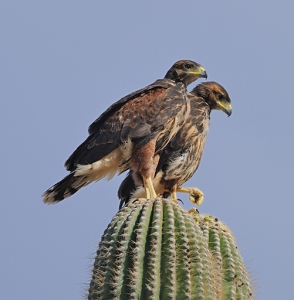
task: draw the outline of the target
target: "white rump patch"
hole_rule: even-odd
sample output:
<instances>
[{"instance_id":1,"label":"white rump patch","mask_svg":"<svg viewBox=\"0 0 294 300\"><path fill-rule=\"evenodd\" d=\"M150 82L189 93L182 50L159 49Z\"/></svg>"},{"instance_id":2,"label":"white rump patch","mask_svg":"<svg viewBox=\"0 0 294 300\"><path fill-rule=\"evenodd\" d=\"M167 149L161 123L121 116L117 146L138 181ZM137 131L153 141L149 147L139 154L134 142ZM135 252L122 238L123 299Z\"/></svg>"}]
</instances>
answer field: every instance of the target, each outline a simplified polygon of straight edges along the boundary
<instances>
[{"instance_id":1,"label":"white rump patch","mask_svg":"<svg viewBox=\"0 0 294 300\"><path fill-rule=\"evenodd\" d=\"M122 159L122 155L120 150L121 149L117 148L107 155L100 160L88 165L78 165L76 170L75 171L74 175L75 177L80 176L87 176L87 178L90 182L93 181L97 181L107 176L109 180L110 179L117 173L115 172L120 172L120 163Z\"/></svg>"}]
</instances>

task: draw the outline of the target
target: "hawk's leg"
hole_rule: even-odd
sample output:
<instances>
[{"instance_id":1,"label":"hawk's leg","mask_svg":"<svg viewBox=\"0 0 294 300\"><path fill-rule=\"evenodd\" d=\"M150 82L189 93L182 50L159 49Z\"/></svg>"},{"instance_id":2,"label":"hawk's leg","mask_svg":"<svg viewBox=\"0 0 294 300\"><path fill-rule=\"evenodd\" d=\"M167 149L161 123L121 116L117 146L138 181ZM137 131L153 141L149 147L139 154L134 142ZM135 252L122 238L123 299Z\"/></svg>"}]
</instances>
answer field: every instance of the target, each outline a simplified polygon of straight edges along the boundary
<instances>
[{"instance_id":1,"label":"hawk's leg","mask_svg":"<svg viewBox=\"0 0 294 300\"><path fill-rule=\"evenodd\" d=\"M192 203L198 205L199 207L202 203L204 199L204 195L203 192L196 188L187 188L179 187L178 189L177 187L177 192L188 193L189 195L189 199Z\"/></svg>"},{"instance_id":2,"label":"hawk's leg","mask_svg":"<svg viewBox=\"0 0 294 300\"><path fill-rule=\"evenodd\" d=\"M156 169L159 159L159 155L155 155L156 140L154 139L138 149L135 144L130 163L130 166L133 171L138 173L143 180L144 188L146 192L146 198L149 199L157 197L153 184L152 180L154 177Z\"/></svg>"}]
</instances>

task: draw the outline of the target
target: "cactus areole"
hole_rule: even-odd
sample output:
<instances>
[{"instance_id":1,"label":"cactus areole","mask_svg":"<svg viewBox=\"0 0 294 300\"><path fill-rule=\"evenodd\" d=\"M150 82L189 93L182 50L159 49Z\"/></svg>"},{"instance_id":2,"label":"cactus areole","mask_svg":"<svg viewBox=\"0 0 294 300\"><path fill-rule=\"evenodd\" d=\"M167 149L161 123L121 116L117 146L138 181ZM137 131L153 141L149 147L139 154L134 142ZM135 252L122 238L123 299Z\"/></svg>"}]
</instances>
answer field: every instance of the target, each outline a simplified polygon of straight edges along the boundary
<instances>
[{"instance_id":1,"label":"cactus areole","mask_svg":"<svg viewBox=\"0 0 294 300\"><path fill-rule=\"evenodd\" d=\"M214 217L201 215L196 212L188 212L181 207L168 200L158 199L152 199L145 201L136 200L130 203L116 214L108 226L101 239L95 260L88 296L88 300L101 299L121 299L125 300L138 299L198 299L224 299L253 299L251 287L247 272L233 236L228 227Z\"/></svg>"}]
</instances>

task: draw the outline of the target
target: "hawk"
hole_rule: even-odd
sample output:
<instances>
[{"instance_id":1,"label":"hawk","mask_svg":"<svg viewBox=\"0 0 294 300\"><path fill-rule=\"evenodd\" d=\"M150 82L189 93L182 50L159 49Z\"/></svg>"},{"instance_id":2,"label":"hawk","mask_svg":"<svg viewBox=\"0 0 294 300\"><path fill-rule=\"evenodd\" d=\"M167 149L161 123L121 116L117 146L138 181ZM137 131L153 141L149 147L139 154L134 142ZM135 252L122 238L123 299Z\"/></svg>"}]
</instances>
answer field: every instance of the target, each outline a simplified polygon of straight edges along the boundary
<instances>
[{"instance_id":1,"label":"hawk","mask_svg":"<svg viewBox=\"0 0 294 300\"><path fill-rule=\"evenodd\" d=\"M168 71L165 77L144 88L129 94L113 104L90 125L88 130L89 136L73 153L65 163L65 167L70 173L63 179L47 190L43 195L43 201L48 204L56 203L74 194L81 188L104 177L110 179L117 173L121 173L129 169L141 178L147 198L155 198L156 194L152 182L159 158L158 154L168 143L183 124L190 112L190 102L186 92L186 86L201 77L208 78L205 69L197 63L189 60L182 60L175 63Z\"/></svg>"},{"instance_id":2,"label":"hawk","mask_svg":"<svg viewBox=\"0 0 294 300\"><path fill-rule=\"evenodd\" d=\"M154 188L157 194L162 194L165 198L169 196L177 203L177 197L176 192L185 192L190 194L190 200L194 203L200 205L203 200L203 193L196 188L184 188L180 186L191 178L196 171L200 163L205 144L207 134L209 129L210 117L211 111L215 109L224 111L229 117L232 112L231 100L226 90L219 84L215 82L206 82L198 85L187 95L190 100L191 112L184 124L174 137L162 151L157 167L153 181ZM118 193L120 200L120 208L130 200L146 196L145 192L142 187L142 178L131 170L120 186Z\"/></svg>"}]
</instances>

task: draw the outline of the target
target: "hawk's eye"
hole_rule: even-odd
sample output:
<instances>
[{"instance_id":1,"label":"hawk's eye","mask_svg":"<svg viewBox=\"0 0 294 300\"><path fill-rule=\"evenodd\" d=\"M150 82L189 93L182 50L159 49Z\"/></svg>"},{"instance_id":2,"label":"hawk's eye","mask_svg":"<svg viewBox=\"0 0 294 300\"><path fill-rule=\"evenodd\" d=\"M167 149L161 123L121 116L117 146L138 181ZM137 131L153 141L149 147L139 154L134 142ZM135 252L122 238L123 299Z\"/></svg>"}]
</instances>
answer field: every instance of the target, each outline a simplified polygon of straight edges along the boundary
<instances>
[{"instance_id":1,"label":"hawk's eye","mask_svg":"<svg viewBox=\"0 0 294 300\"><path fill-rule=\"evenodd\" d=\"M187 69L190 69L194 66L192 64L188 64L188 63L183 66Z\"/></svg>"},{"instance_id":2,"label":"hawk's eye","mask_svg":"<svg viewBox=\"0 0 294 300\"><path fill-rule=\"evenodd\" d=\"M223 100L224 99L224 95L220 94L218 94L218 100Z\"/></svg>"}]
</instances>

